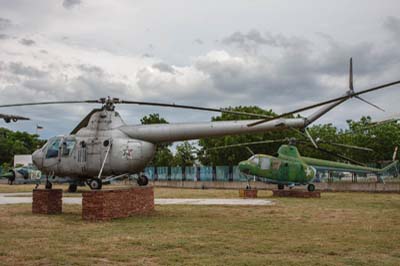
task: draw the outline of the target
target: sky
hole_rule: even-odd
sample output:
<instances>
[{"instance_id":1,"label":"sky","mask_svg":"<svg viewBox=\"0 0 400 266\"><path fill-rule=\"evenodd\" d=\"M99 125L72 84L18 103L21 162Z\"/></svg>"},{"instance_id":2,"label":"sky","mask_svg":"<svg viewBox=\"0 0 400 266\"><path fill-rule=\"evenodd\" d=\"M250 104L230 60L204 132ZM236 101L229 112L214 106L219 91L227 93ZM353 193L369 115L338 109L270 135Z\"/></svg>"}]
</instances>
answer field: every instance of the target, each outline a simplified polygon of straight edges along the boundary
<instances>
[{"instance_id":1,"label":"sky","mask_svg":"<svg viewBox=\"0 0 400 266\"><path fill-rule=\"evenodd\" d=\"M348 90L348 60L353 57L355 91L400 79L400 1L375 1L341 1L237 0L202 1L178 0L163 1L47 0L28 1L18 0L0 0L0 104L61 100L92 100L109 96L131 101L153 101L214 107L223 107L243 105L255 105L281 113L333 97L340 96ZM37 123L45 128L38 133L44 138L69 133L95 105L74 104L38 107L0 108L0 113L6 113L27 116L33 120L7 124L0 120L0 126L35 133ZM364 97L385 109L384 113L354 98L322 117L317 123L332 123L340 128L345 127L347 119L358 119L365 114L378 119L399 113L400 85L365 95ZM127 124L138 124L142 116L157 112L169 122L209 121L216 113L136 106L118 106L117 108Z\"/></svg>"}]
</instances>

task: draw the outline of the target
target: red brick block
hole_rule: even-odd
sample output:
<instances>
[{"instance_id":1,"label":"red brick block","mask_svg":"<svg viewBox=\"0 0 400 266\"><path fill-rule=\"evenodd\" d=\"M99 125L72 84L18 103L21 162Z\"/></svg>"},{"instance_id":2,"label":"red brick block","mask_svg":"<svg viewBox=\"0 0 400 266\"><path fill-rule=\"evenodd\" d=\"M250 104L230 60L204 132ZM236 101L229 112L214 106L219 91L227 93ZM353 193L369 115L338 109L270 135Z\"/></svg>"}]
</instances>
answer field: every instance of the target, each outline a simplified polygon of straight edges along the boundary
<instances>
[{"instance_id":1,"label":"red brick block","mask_svg":"<svg viewBox=\"0 0 400 266\"><path fill-rule=\"evenodd\" d=\"M35 189L33 190L32 205L32 213L37 214L61 214L62 210L62 189Z\"/></svg>"},{"instance_id":2,"label":"red brick block","mask_svg":"<svg viewBox=\"0 0 400 266\"><path fill-rule=\"evenodd\" d=\"M149 187L134 187L126 189L108 190L99 190L87 191L82 193L82 217L84 220L95 221L106 221L115 218L122 218L134 215L147 214L154 210L154 194L153 187L147 186Z\"/></svg>"},{"instance_id":3,"label":"red brick block","mask_svg":"<svg viewBox=\"0 0 400 266\"><path fill-rule=\"evenodd\" d=\"M258 190L253 188L254 189L240 189L239 192L239 197L244 198L257 198L257 194Z\"/></svg>"},{"instance_id":4,"label":"red brick block","mask_svg":"<svg viewBox=\"0 0 400 266\"><path fill-rule=\"evenodd\" d=\"M319 191L315 191L311 192L307 191L292 189L294 190L273 190L273 196L282 197L289 197L308 198L321 198L320 193Z\"/></svg>"}]
</instances>

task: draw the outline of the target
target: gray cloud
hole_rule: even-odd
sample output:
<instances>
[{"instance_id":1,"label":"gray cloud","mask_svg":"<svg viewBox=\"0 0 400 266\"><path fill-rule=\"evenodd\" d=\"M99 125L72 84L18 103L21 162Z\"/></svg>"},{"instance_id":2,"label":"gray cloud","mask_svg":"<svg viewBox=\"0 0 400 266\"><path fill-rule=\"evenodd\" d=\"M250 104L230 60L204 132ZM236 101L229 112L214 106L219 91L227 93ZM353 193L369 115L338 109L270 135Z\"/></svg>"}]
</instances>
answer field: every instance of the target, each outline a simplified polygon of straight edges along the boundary
<instances>
[{"instance_id":1,"label":"gray cloud","mask_svg":"<svg viewBox=\"0 0 400 266\"><path fill-rule=\"evenodd\" d=\"M28 46L32 46L35 45L36 42L35 41L31 39L26 39L24 38L19 41L22 45Z\"/></svg>"},{"instance_id":2,"label":"gray cloud","mask_svg":"<svg viewBox=\"0 0 400 266\"><path fill-rule=\"evenodd\" d=\"M198 38L194 40L194 44L195 43L199 45L203 45L204 44L203 40L202 40Z\"/></svg>"},{"instance_id":3,"label":"gray cloud","mask_svg":"<svg viewBox=\"0 0 400 266\"><path fill-rule=\"evenodd\" d=\"M22 64L24 63L18 62L12 62L8 64L7 69L12 73L19 76L34 77L38 78L40 77L44 77L47 73L47 72L31 66L26 66Z\"/></svg>"},{"instance_id":4,"label":"gray cloud","mask_svg":"<svg viewBox=\"0 0 400 266\"><path fill-rule=\"evenodd\" d=\"M384 22L384 27L392 33L396 40L400 41L400 18L391 16L389 17L387 17Z\"/></svg>"},{"instance_id":5,"label":"gray cloud","mask_svg":"<svg viewBox=\"0 0 400 266\"><path fill-rule=\"evenodd\" d=\"M12 37L6 34L0 34L0 40L4 40L9 39Z\"/></svg>"},{"instance_id":6,"label":"gray cloud","mask_svg":"<svg viewBox=\"0 0 400 266\"><path fill-rule=\"evenodd\" d=\"M157 63L156 63L152 65L152 68L154 68L160 71L161 72L169 73L174 74L176 72L174 68L171 66L165 63L161 62Z\"/></svg>"},{"instance_id":7,"label":"gray cloud","mask_svg":"<svg viewBox=\"0 0 400 266\"><path fill-rule=\"evenodd\" d=\"M9 28L12 24L11 20L5 18L1 18L0 16L0 30L3 30Z\"/></svg>"},{"instance_id":8,"label":"gray cloud","mask_svg":"<svg viewBox=\"0 0 400 266\"><path fill-rule=\"evenodd\" d=\"M291 37L289 38L279 34L274 35L268 32L263 34L258 31L254 29L244 33L237 31L226 37L222 39L222 43L226 45L233 45L247 51L252 51L256 50L260 46L268 46L282 48L287 48L300 46L304 47L308 44L307 40L296 37Z\"/></svg>"},{"instance_id":9,"label":"gray cloud","mask_svg":"<svg viewBox=\"0 0 400 266\"><path fill-rule=\"evenodd\" d=\"M81 4L82 1L80 0L64 0L63 3L63 7L67 9L70 9Z\"/></svg>"}]
</instances>

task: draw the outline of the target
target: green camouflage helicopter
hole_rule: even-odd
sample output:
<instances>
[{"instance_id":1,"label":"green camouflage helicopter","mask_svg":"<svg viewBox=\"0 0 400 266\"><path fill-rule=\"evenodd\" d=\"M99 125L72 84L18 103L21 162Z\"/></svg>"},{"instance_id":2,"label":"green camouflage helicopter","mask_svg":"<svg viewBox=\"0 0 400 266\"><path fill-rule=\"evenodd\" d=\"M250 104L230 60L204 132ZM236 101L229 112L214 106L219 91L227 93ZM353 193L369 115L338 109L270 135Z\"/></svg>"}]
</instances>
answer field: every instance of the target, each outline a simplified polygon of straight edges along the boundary
<instances>
[{"instance_id":1,"label":"green camouflage helicopter","mask_svg":"<svg viewBox=\"0 0 400 266\"><path fill-rule=\"evenodd\" d=\"M301 185L307 185L308 191L315 191L315 186L313 183L316 177L317 170L323 170L347 172L358 173L372 173L379 177L393 168L397 170L398 161L394 159L397 152L397 148L393 157L393 162L381 169L346 163L319 159L301 156L295 144L295 139L290 139L288 145L281 145L276 156L261 154L254 154L247 160L240 162L238 166L241 173L249 178L255 177L259 180L268 183L277 184L279 189L284 189L284 185L290 187ZM250 145L267 143L282 142L287 140L269 140L218 147L212 148L211 150L238 147L244 146L251 151L248 147ZM334 144L350 148L372 151L368 148L339 144ZM327 152L346 160L350 160L356 163L356 161L350 159L330 152L321 148L316 149Z\"/></svg>"}]
</instances>

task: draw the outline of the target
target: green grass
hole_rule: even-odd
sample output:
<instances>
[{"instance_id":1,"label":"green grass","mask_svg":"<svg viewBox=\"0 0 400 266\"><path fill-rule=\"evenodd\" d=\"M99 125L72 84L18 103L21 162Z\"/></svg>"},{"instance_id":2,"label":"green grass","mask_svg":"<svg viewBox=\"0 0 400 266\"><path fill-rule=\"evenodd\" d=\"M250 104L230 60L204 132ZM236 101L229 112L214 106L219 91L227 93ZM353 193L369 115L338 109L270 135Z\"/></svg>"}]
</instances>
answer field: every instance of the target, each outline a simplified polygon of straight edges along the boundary
<instances>
[{"instance_id":1,"label":"green grass","mask_svg":"<svg viewBox=\"0 0 400 266\"><path fill-rule=\"evenodd\" d=\"M0 265L89 265L93 264L106 265L400 265L400 194L336 193L323 193L321 199L274 198L275 206L242 207L234 206L188 206L184 205L156 206L156 211L151 215L117 219L110 222L90 223L81 220L81 207L77 205L64 205L63 214L54 216L32 215L30 205L0 205ZM178 198L221 197L238 197L238 190L216 190L160 189L155 189L156 197ZM267 191L260 191L260 197L270 199L271 193Z\"/></svg>"}]
</instances>

